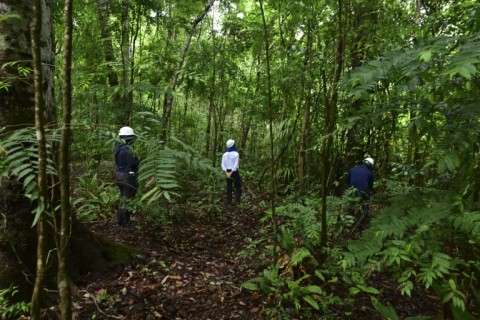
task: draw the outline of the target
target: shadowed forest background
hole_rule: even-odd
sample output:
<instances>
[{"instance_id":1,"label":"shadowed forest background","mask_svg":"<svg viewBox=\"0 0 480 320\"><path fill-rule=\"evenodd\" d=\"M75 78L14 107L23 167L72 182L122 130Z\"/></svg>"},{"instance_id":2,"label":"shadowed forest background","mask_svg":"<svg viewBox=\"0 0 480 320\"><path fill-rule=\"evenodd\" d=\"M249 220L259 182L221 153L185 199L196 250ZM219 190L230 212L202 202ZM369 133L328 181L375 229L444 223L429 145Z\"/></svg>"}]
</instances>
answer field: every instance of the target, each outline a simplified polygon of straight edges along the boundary
<instances>
[{"instance_id":1,"label":"shadowed forest background","mask_svg":"<svg viewBox=\"0 0 480 320\"><path fill-rule=\"evenodd\" d=\"M473 0L297 0L180 0L0 0L0 319L476 319L480 318L480 2ZM135 228L124 230L114 224L120 194L115 183L113 149L120 127L131 126L139 137L133 148L142 160L139 173L139 191L132 206ZM367 157L375 158L375 186L366 230L353 230L356 218L348 209L361 207L344 181L348 170ZM219 164L228 138L236 141L243 184L242 203L231 208L225 204L225 178Z\"/></svg>"}]
</instances>

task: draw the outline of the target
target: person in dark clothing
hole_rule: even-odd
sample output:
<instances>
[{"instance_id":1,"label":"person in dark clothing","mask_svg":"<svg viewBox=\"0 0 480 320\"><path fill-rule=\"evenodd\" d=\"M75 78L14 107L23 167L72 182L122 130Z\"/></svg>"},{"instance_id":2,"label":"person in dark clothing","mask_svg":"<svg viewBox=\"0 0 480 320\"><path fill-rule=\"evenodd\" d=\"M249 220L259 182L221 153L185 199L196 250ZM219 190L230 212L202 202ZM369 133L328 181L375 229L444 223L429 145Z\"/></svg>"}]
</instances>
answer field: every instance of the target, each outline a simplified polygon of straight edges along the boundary
<instances>
[{"instance_id":1,"label":"person in dark clothing","mask_svg":"<svg viewBox=\"0 0 480 320\"><path fill-rule=\"evenodd\" d=\"M240 202L242 193L241 186L242 181L239 172L239 154L236 150L235 141L230 138L226 143L227 151L223 154L222 159L221 166L227 177L226 181L227 183L226 189L227 195L227 205L231 205L232 201L232 194L233 188L232 183L235 187L235 199L237 204L241 203Z\"/></svg>"},{"instance_id":2,"label":"person in dark clothing","mask_svg":"<svg viewBox=\"0 0 480 320\"><path fill-rule=\"evenodd\" d=\"M362 208L362 214L357 222L356 227L362 228L362 225L366 218L368 214L368 203L372 194L373 189L374 177L372 172L374 161L372 158L367 158L362 161L362 164L359 165L350 169L347 176L347 185L350 187L355 189L355 194L360 200Z\"/></svg>"},{"instance_id":3,"label":"person in dark clothing","mask_svg":"<svg viewBox=\"0 0 480 320\"><path fill-rule=\"evenodd\" d=\"M121 197L117 213L117 222L119 227L131 227L132 225L130 221L131 211L128 207L130 202L135 196L137 192L137 174L140 162L140 160L134 153L132 147L137 138L132 128L128 127L122 127L119 132L119 137L122 141L116 143L114 151L116 170L116 174L115 176L117 185L120 191Z\"/></svg>"}]
</instances>

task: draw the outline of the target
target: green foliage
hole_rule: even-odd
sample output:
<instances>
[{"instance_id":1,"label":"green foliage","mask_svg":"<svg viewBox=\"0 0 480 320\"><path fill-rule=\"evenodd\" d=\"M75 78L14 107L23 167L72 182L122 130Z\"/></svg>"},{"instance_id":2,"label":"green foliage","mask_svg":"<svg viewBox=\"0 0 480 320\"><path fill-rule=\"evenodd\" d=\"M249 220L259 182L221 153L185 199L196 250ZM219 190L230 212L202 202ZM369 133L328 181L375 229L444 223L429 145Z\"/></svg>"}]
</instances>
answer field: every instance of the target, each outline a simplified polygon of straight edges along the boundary
<instances>
[{"instance_id":1,"label":"green foliage","mask_svg":"<svg viewBox=\"0 0 480 320\"><path fill-rule=\"evenodd\" d=\"M440 67L441 74L451 79L455 76L460 75L468 80L472 78L478 71L474 65L480 63L480 58L478 54L480 47L480 34L476 34L472 36L458 37L439 37L427 39L415 48L399 52L391 52L385 53L379 60L371 61L364 66L353 71L344 79L344 88L351 88L351 96L359 97L378 88L382 85L383 81L390 81L401 80L398 82L392 82L397 90L404 91L409 89L403 84L413 78L426 74L431 69ZM435 59L436 64L430 63Z\"/></svg>"},{"instance_id":2,"label":"green foliage","mask_svg":"<svg viewBox=\"0 0 480 320\"><path fill-rule=\"evenodd\" d=\"M16 80L29 81L28 79L32 72L32 68L29 66L21 65L25 62L21 61L14 61L10 62L4 62L1 67L1 68L6 70L11 69L16 71L16 75L10 75L6 77L2 76L0 83L0 93L3 89L8 92L12 85L12 80ZM16 18L20 18L19 14L12 14L10 15L0 15L0 22L5 19Z\"/></svg>"},{"instance_id":3,"label":"green foliage","mask_svg":"<svg viewBox=\"0 0 480 320\"><path fill-rule=\"evenodd\" d=\"M163 273L167 273L169 272L169 268L166 263L165 261L159 260L153 258L146 264L148 265L142 265L140 264L136 266L140 271L141 274L145 276L152 277L153 277L159 274L159 271Z\"/></svg>"},{"instance_id":4,"label":"green foliage","mask_svg":"<svg viewBox=\"0 0 480 320\"><path fill-rule=\"evenodd\" d=\"M101 181L96 173L93 174L87 173L79 177L78 181L78 185L75 189L75 198L72 204L75 207L77 216L81 219L92 221L93 220L104 219L109 217L111 213L116 211L116 207L119 200L119 194L117 186L114 183L110 182Z\"/></svg>"},{"instance_id":5,"label":"green foliage","mask_svg":"<svg viewBox=\"0 0 480 320\"><path fill-rule=\"evenodd\" d=\"M164 149L160 146L153 145L148 154L142 161L138 177L139 184L146 184L150 179L154 179L154 183L151 188L141 197L141 201L146 201L149 203L159 200L160 198L171 199L172 190L179 187L176 180L175 175L176 162L175 159L175 153L173 150L166 148Z\"/></svg>"},{"instance_id":6,"label":"green foliage","mask_svg":"<svg viewBox=\"0 0 480 320\"><path fill-rule=\"evenodd\" d=\"M426 289L432 288L442 301L463 312L466 308L466 302L472 299L478 302L473 284L479 276L480 265L478 253L473 249L479 242L479 227L478 212L458 212L453 204L453 194L437 190L417 189L392 198L390 206L379 211L372 220L369 228L364 234L363 238L350 243L342 261L343 267L348 268L356 265L366 269L373 268L387 271L395 277L403 294L410 295L415 286Z\"/></svg>"},{"instance_id":7,"label":"green foliage","mask_svg":"<svg viewBox=\"0 0 480 320\"><path fill-rule=\"evenodd\" d=\"M38 163L38 149L35 128L30 127L14 131L4 139L0 140L0 177L3 179L14 176L23 186L25 196L33 202L37 203L33 210L34 216L33 225L35 225L46 206L46 200L40 196L37 183ZM54 145L60 141L56 131L46 132L47 152L47 162L46 171L47 175L57 175L56 166L52 159L55 152Z\"/></svg>"},{"instance_id":8,"label":"green foliage","mask_svg":"<svg viewBox=\"0 0 480 320\"><path fill-rule=\"evenodd\" d=\"M298 203L288 203L276 209L277 216L285 218L284 221L282 234L281 236L284 248L290 253L295 244L292 239L296 237L300 238L305 247L311 250L315 249L320 244L321 227L321 223L319 219L319 201L313 197L305 199L305 204ZM268 217L264 217L266 220Z\"/></svg>"},{"instance_id":9,"label":"green foliage","mask_svg":"<svg viewBox=\"0 0 480 320\"><path fill-rule=\"evenodd\" d=\"M204 172L211 174L219 175L219 172L209 164L207 160L200 157L196 154L195 150L172 135L170 139L170 146L159 143L153 139L144 138L143 144L148 147L148 151L141 164L138 179L140 184L145 184L152 179L153 183L142 197L140 201L145 201L148 203L152 203L162 198L164 198L170 201L174 190L180 187L176 176L181 172Z\"/></svg>"},{"instance_id":10,"label":"green foliage","mask_svg":"<svg viewBox=\"0 0 480 320\"><path fill-rule=\"evenodd\" d=\"M349 300L343 300L333 294L329 294L321 285L326 283L335 284L339 279L333 275L329 281L324 274L335 274L338 267L333 261L338 258L339 251L333 248L326 253L329 257L325 259L332 262L322 267L331 266L333 270L316 269L319 265L315 255L318 254L320 239L321 224L318 219L320 202L312 195L294 203L287 203L277 209L277 219L282 222L279 228L277 253L279 258L271 269L265 269L260 277L251 280L242 285L247 289L262 292L265 296L267 306L266 313L269 317L280 318L292 317L292 310L301 317L308 318L314 316L320 310L327 312L332 305L347 304ZM374 288L363 285L361 280L357 279L357 289L367 292L373 292ZM336 219L335 216L329 218L329 225L333 224ZM336 209L343 205L336 203L329 206ZM268 211L263 220L268 221L270 213ZM254 249L259 251L257 242Z\"/></svg>"},{"instance_id":11,"label":"green foliage","mask_svg":"<svg viewBox=\"0 0 480 320\"><path fill-rule=\"evenodd\" d=\"M378 312L387 320L399 320L401 319L397 314L395 310L391 305L387 306L378 301L375 297L371 297L371 300L373 305ZM414 316L412 317L407 317L403 320L432 320L436 319L436 317L426 316Z\"/></svg>"},{"instance_id":12,"label":"green foliage","mask_svg":"<svg viewBox=\"0 0 480 320\"><path fill-rule=\"evenodd\" d=\"M21 315L26 315L29 311L29 304L25 302L10 303L10 300L18 291L16 286L11 285L9 288L3 289L0 290L0 317L3 319L17 319Z\"/></svg>"},{"instance_id":13,"label":"green foliage","mask_svg":"<svg viewBox=\"0 0 480 320\"><path fill-rule=\"evenodd\" d=\"M299 312L305 304L317 310L320 310L319 302L324 294L323 290L319 286L304 284L310 276L306 275L296 280L283 277L278 266L274 266L272 270L265 269L260 277L252 279L242 284L242 287L254 291L260 291L268 297L266 299L272 308L270 311L272 315L284 317L288 315L286 308L288 306L294 306L296 312Z\"/></svg>"}]
</instances>

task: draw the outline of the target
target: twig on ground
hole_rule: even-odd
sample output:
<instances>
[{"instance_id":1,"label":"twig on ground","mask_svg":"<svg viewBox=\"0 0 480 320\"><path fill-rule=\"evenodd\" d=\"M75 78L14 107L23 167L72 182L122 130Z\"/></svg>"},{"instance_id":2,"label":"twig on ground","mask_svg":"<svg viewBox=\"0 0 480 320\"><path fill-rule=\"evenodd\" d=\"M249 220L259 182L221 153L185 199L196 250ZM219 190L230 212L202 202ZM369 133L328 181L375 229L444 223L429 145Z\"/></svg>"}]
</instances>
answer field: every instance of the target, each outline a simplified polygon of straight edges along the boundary
<instances>
[{"instance_id":1,"label":"twig on ground","mask_svg":"<svg viewBox=\"0 0 480 320\"><path fill-rule=\"evenodd\" d=\"M97 300L94 294L90 294L89 292L85 290L81 290L80 292L86 292L87 296L87 298L92 298L92 300L94 303L97 309L100 313L108 318L115 319L123 319L122 317L112 316L114 315L109 315L103 311L100 307L97 302Z\"/></svg>"}]
</instances>

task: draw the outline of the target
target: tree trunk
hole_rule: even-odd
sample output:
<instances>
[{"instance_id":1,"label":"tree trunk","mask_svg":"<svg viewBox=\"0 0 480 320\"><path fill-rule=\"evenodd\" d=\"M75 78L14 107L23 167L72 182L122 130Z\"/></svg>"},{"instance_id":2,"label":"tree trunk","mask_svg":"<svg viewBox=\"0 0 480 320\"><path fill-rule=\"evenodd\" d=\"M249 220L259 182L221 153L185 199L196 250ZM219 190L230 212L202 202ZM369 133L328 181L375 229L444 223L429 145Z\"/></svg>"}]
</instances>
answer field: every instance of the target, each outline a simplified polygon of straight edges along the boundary
<instances>
[{"instance_id":1,"label":"tree trunk","mask_svg":"<svg viewBox=\"0 0 480 320\"><path fill-rule=\"evenodd\" d=\"M367 152L364 147L365 145L364 139L366 134L362 124L356 124L348 130L347 135L346 150L345 154L346 158L343 162L345 165L341 170L342 173L347 171L351 167L358 163L363 158ZM362 66L365 56L364 50L365 40L364 32L362 26L363 22L364 8L365 4L357 3L354 7L354 17L353 28L356 32L353 40L352 49L352 60L351 64L353 69ZM349 114L359 112L363 103L362 99L357 99L352 102Z\"/></svg>"},{"instance_id":2,"label":"tree trunk","mask_svg":"<svg viewBox=\"0 0 480 320\"><path fill-rule=\"evenodd\" d=\"M71 233L71 218L70 187L70 172L69 168L70 158L71 128L72 100L71 69L72 61L72 39L73 21L72 14L73 0L66 0L64 10L65 22L64 41L63 80L63 108L62 136L60 149L59 168L61 212L59 239L57 243L58 267L57 283L59 292L60 300L61 320L68 320L72 319L71 280L69 275L70 259L68 249Z\"/></svg>"},{"instance_id":3,"label":"tree trunk","mask_svg":"<svg viewBox=\"0 0 480 320\"><path fill-rule=\"evenodd\" d=\"M190 30L184 45L180 53L180 57L177 63L176 68L170 83L170 92L165 93L163 112L162 119L164 127L164 138L166 141L166 133L168 129L168 125L170 117L172 107L173 103L173 96L172 94L176 89L179 76L186 58L187 53L193 36L196 30L197 25L201 22L212 6L215 0L209 0L207 4L199 15L195 18L190 27Z\"/></svg>"},{"instance_id":4,"label":"tree trunk","mask_svg":"<svg viewBox=\"0 0 480 320\"><path fill-rule=\"evenodd\" d=\"M313 43L312 38L312 23L310 18L309 20L307 34L307 47L304 66L305 66L305 90L306 94L304 110L301 131L299 148L297 169L298 175L298 180L300 192L304 193L307 188L305 180L306 158L306 150L308 143L308 139L310 124L310 113L312 97L311 92L312 87L311 83L312 47Z\"/></svg>"},{"instance_id":5,"label":"tree trunk","mask_svg":"<svg viewBox=\"0 0 480 320\"><path fill-rule=\"evenodd\" d=\"M269 38L262 0L259 1L263 25L267 70L267 87L269 118L270 149L271 180L271 200L273 239L273 265L276 265L278 256L277 252L278 242L278 226L276 214L276 196L277 190L276 171L274 149L273 124L273 120L274 116L273 112L272 93L272 89L270 69L270 65Z\"/></svg>"},{"instance_id":6,"label":"tree trunk","mask_svg":"<svg viewBox=\"0 0 480 320\"><path fill-rule=\"evenodd\" d=\"M37 203L37 207L35 212L34 225L38 220L37 233L37 258L35 283L31 303L30 317L34 320L40 319L40 311L46 274L46 231L47 215L50 208L48 204L47 187L47 175L46 171L47 165L47 156L45 132L45 108L43 96L43 86L41 52L40 46L42 19L42 7L41 0L35 0L33 3L33 16L31 28L31 38L35 99L35 125L38 149L38 170L37 174L38 198L34 199Z\"/></svg>"},{"instance_id":7,"label":"tree trunk","mask_svg":"<svg viewBox=\"0 0 480 320\"><path fill-rule=\"evenodd\" d=\"M338 30L339 34L338 38L335 62L335 68L333 80L331 86L331 93L329 99L325 104L324 123L324 129L322 146L321 165L321 194L322 204L321 221L322 225L321 236L321 243L322 247L327 247L327 210L326 206L328 190L330 188L330 184L328 180L330 164L329 157L333 143L333 138L331 135L335 126L337 109L338 91L338 85L343 68L344 44L344 38L342 14L343 10L342 0L338 0L338 13L337 17L338 21Z\"/></svg>"},{"instance_id":8,"label":"tree trunk","mask_svg":"<svg viewBox=\"0 0 480 320\"><path fill-rule=\"evenodd\" d=\"M111 38L112 36L109 24L109 14L107 5L109 1L105 0L96 0L101 34L103 42L103 48L106 64L107 62L108 74L108 83L110 87L117 87L119 83L118 75L113 66L116 62L116 60L113 45ZM116 124L120 126L128 124L128 118L123 111L121 98L119 94L115 93L112 100L113 100L112 107L115 108Z\"/></svg>"},{"instance_id":9,"label":"tree trunk","mask_svg":"<svg viewBox=\"0 0 480 320\"><path fill-rule=\"evenodd\" d=\"M211 126L213 114L213 107L209 102L208 107L207 120L207 124L205 134L205 157L209 157L208 156L210 153L211 130Z\"/></svg>"},{"instance_id":10,"label":"tree trunk","mask_svg":"<svg viewBox=\"0 0 480 320\"><path fill-rule=\"evenodd\" d=\"M216 165L217 138L218 132L218 125L219 121L217 120L218 114L217 110L217 106L215 103L216 81L216 44L215 39L216 41L215 34L213 28L213 21L212 23L212 27L211 31L212 37L213 58L212 65L212 77L209 98L209 108L213 111L212 115L213 121L213 134L211 156L212 162L212 166L215 167Z\"/></svg>"},{"instance_id":11,"label":"tree trunk","mask_svg":"<svg viewBox=\"0 0 480 320\"><path fill-rule=\"evenodd\" d=\"M130 66L131 61L130 56L130 9L131 5L130 0L122 0L122 12L121 16L122 22L121 48L122 66L122 85L124 89L128 87L130 83L130 78L129 74L131 73ZM125 124L129 124L132 113L132 99L133 97L131 91L128 90L124 90L125 93L122 95L123 105L123 111Z\"/></svg>"}]
</instances>

